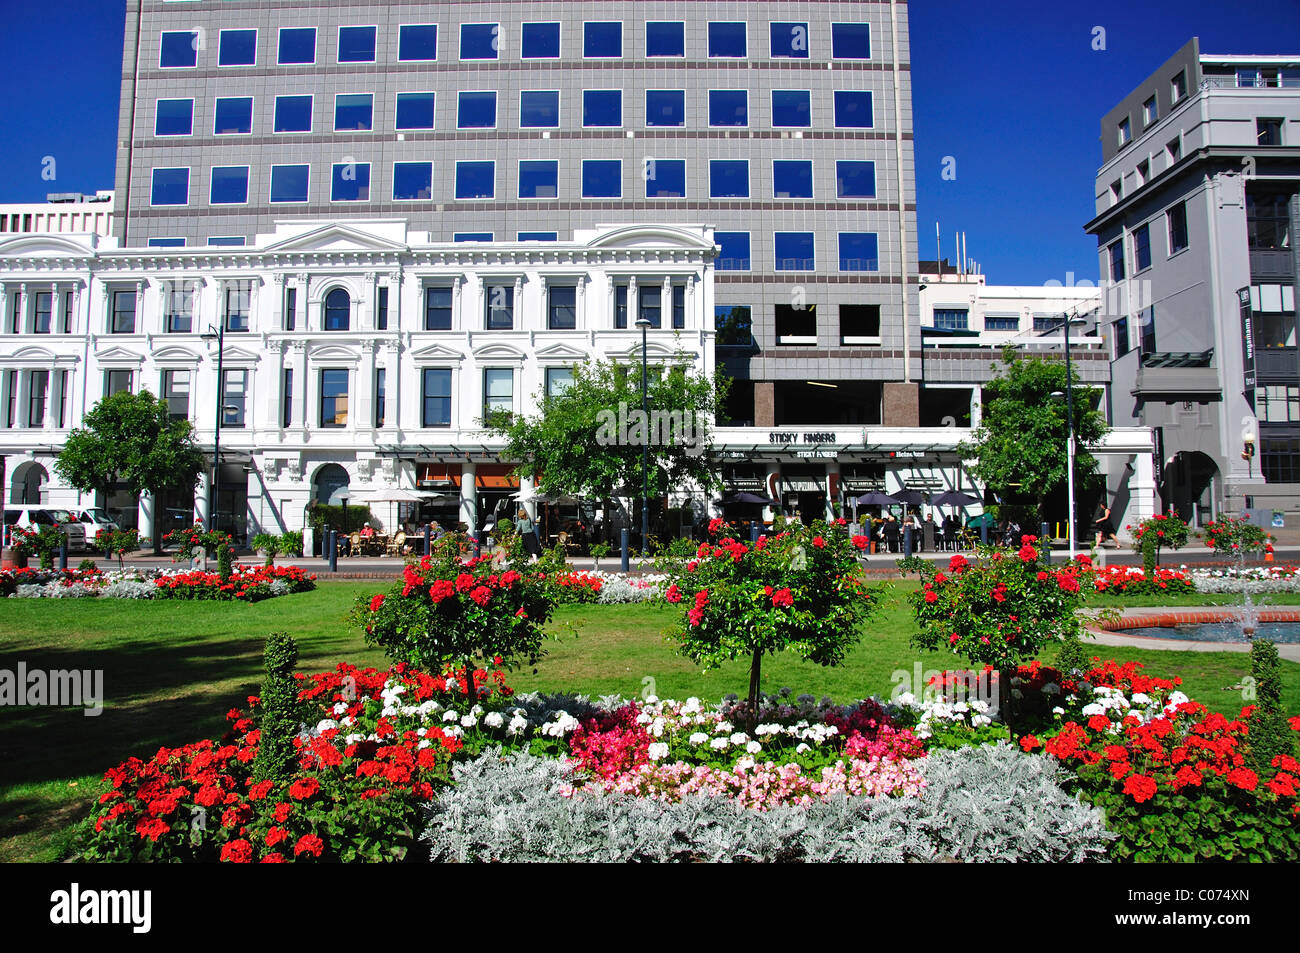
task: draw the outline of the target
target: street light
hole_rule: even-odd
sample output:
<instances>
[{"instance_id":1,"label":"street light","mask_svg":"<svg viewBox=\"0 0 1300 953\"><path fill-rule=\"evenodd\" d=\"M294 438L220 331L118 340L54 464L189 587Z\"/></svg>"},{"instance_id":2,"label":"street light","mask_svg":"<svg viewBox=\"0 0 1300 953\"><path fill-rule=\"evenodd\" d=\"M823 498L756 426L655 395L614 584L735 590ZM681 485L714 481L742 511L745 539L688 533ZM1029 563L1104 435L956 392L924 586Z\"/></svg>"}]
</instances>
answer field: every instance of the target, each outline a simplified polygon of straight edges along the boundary
<instances>
[{"instance_id":1,"label":"street light","mask_svg":"<svg viewBox=\"0 0 1300 953\"><path fill-rule=\"evenodd\" d=\"M648 478L648 429L643 440L642 463L643 488L642 499L642 554L648 553L649 541ZM651 323L643 313L634 323L642 331L642 375L641 382L643 419L647 421L648 428L648 404L647 379L648 374L647 353L647 333Z\"/></svg>"},{"instance_id":2,"label":"street light","mask_svg":"<svg viewBox=\"0 0 1300 953\"><path fill-rule=\"evenodd\" d=\"M1076 508L1074 470L1076 451L1074 424L1072 385L1072 370L1070 340L1070 329L1072 325L1088 323L1078 317L1076 312L1067 316L1063 315L1062 326L1064 341L1066 375L1067 375L1065 395L1058 391L1052 393L1052 397L1059 400L1064 395L1066 402L1067 424L1067 535L1070 560L1076 557Z\"/></svg>"},{"instance_id":3,"label":"street light","mask_svg":"<svg viewBox=\"0 0 1300 953\"><path fill-rule=\"evenodd\" d=\"M213 475L208 492L208 512L207 531L212 533L215 523L215 511L219 503L220 473L220 435L225 408L224 403L223 370L224 344L224 320L214 328L210 324L207 331L199 336L210 346L214 339L217 343L218 352L217 373L217 389L213 467Z\"/></svg>"}]
</instances>

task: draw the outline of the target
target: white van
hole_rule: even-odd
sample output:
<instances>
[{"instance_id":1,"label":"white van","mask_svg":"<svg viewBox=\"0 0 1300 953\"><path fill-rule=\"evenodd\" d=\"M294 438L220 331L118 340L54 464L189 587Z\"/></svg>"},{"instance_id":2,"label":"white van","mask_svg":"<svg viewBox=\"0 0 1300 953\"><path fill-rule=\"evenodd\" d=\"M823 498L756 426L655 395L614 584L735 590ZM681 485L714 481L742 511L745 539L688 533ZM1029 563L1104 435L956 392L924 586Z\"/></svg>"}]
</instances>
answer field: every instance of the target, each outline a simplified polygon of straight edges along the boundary
<instances>
[{"instance_id":1,"label":"white van","mask_svg":"<svg viewBox=\"0 0 1300 953\"><path fill-rule=\"evenodd\" d=\"M4 522L3 545L7 548L10 543L12 528L16 526L26 529L36 529L42 526L58 525L68 538L68 550L76 552L84 552L87 547L86 531L80 522L71 521L71 514L64 510L54 510L42 507L10 506L4 509Z\"/></svg>"},{"instance_id":2,"label":"white van","mask_svg":"<svg viewBox=\"0 0 1300 953\"><path fill-rule=\"evenodd\" d=\"M119 524L103 508L89 508L72 510L56 510L52 511L56 517L63 521L78 523L83 527L87 548L96 548L95 539L97 533L101 531L115 531L120 529Z\"/></svg>"}]
</instances>

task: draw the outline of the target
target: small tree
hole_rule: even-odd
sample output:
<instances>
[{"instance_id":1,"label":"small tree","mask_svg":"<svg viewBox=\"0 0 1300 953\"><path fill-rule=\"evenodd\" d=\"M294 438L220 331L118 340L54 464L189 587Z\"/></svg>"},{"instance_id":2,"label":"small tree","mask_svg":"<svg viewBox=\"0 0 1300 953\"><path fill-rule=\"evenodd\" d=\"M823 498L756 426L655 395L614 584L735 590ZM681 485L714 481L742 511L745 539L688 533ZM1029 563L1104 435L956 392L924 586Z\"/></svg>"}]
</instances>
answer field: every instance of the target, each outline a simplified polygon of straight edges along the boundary
<instances>
[{"instance_id":1,"label":"small tree","mask_svg":"<svg viewBox=\"0 0 1300 953\"><path fill-rule=\"evenodd\" d=\"M149 493L156 502L163 491L170 489L193 490L206 465L204 457L194 442L193 425L187 420L172 420L166 403L145 390L138 393L119 392L103 399L84 415L84 428L71 432L55 464L55 469L68 484L83 492L107 494L113 485L121 482L133 496ZM149 545L158 550L160 521L155 520L155 531Z\"/></svg>"},{"instance_id":2,"label":"small tree","mask_svg":"<svg viewBox=\"0 0 1300 953\"><path fill-rule=\"evenodd\" d=\"M1296 749L1295 733L1291 728L1281 696L1282 683L1280 663L1276 645L1267 639L1255 638L1251 646L1251 673L1255 683L1257 711L1250 717L1248 739L1248 763L1261 778L1273 775L1273 761L1280 756L1294 756Z\"/></svg>"},{"instance_id":3,"label":"small tree","mask_svg":"<svg viewBox=\"0 0 1300 953\"><path fill-rule=\"evenodd\" d=\"M266 560L265 565L272 566L276 557L280 552L282 545L281 537L273 534L259 533L252 538L252 546L254 550L263 552Z\"/></svg>"},{"instance_id":4,"label":"small tree","mask_svg":"<svg viewBox=\"0 0 1300 953\"><path fill-rule=\"evenodd\" d=\"M97 547L103 551L107 556L116 558L120 569L124 568L124 558L127 553L137 551L140 547L140 538L138 532L133 529L122 530L100 530L96 532L95 540Z\"/></svg>"},{"instance_id":5,"label":"small tree","mask_svg":"<svg viewBox=\"0 0 1300 953\"><path fill-rule=\"evenodd\" d=\"M1067 473L1067 446L1069 430L1066 402L1052 398L1053 393L1066 392L1067 380L1064 362L1037 357L1025 358L1009 345L1004 351L1002 372L985 386L986 398L979 427L958 448L977 480L1002 493L1017 488L1035 499L1041 520L1047 496L1065 484ZM1097 389L1078 385L1076 373L1073 381L1074 433L1076 439L1075 476L1082 486L1097 472L1097 461L1087 449L1096 445L1109 429L1102 413L1093 408L1101 392Z\"/></svg>"},{"instance_id":6,"label":"small tree","mask_svg":"<svg viewBox=\"0 0 1300 953\"><path fill-rule=\"evenodd\" d=\"M1145 577L1148 582L1154 581L1160 550L1164 548L1178 549L1185 545L1189 536L1187 524L1175 514L1157 514L1139 523L1134 533L1134 549L1142 555Z\"/></svg>"},{"instance_id":7,"label":"small tree","mask_svg":"<svg viewBox=\"0 0 1300 953\"><path fill-rule=\"evenodd\" d=\"M700 544L695 558L684 562L669 554L659 562L670 583L665 596L670 603L683 605L685 612L668 637L677 641L683 654L709 669L726 660L744 657L751 661L748 697L751 712L756 712L763 656L789 650L808 661L836 666L862 635L860 625L875 609L874 592L866 586L857 555L866 544L865 537L849 537L842 527L818 521L809 527L798 524L772 537L762 536L754 547L735 538L735 529L717 518L709 523L709 532L717 541Z\"/></svg>"}]
</instances>

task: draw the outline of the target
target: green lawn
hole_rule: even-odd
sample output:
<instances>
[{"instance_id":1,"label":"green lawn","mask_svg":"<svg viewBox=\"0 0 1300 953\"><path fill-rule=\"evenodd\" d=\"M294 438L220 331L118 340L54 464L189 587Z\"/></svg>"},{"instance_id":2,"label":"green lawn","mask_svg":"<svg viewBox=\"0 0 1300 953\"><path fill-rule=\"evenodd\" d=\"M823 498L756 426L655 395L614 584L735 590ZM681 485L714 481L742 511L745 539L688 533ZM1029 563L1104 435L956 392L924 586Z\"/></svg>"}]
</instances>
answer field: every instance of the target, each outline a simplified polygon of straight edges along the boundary
<instances>
[{"instance_id":1,"label":"green lawn","mask_svg":"<svg viewBox=\"0 0 1300 953\"><path fill-rule=\"evenodd\" d=\"M261 643L268 631L286 630L299 640L301 671L321 671L341 660L383 666L384 658L343 621L355 597L385 588L374 582L323 582L318 591L257 603L8 600L0 624L0 669L13 670L21 659L31 669L103 669L106 709L97 717L86 717L79 708L0 708L0 861L57 859L66 846L69 826L86 815L104 770L132 755L147 757L162 745L177 745L222 733L225 712L257 691L261 676ZM716 698L747 688L747 664L737 661L707 674L677 655L661 635L673 618L667 606L567 606L557 610L547 657L535 669L512 673L510 683L518 690L561 690L638 695L646 685L661 696ZM847 701L871 694L888 695L901 672L909 681L918 662L924 671L961 666L952 655L917 652L907 644L914 627L904 597L915 581L897 583L843 665L833 669L809 665L788 657L766 662L764 689L784 687ZM1096 655L1144 662L1154 674L1183 676L1189 694L1222 711L1235 712L1241 705L1239 692L1231 690L1249 670L1246 655L1098 648ZM1291 712L1300 711L1300 666L1284 662L1286 701Z\"/></svg>"}]
</instances>

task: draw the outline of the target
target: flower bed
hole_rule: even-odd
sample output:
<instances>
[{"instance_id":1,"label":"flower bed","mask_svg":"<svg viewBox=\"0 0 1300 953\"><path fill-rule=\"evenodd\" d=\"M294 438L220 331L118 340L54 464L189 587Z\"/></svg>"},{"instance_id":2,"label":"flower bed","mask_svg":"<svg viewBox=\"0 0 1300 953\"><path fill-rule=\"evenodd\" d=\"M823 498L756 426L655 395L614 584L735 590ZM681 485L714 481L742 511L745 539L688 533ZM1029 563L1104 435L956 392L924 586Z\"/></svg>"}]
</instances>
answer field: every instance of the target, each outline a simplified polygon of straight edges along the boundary
<instances>
[{"instance_id":1,"label":"flower bed","mask_svg":"<svg viewBox=\"0 0 1300 953\"><path fill-rule=\"evenodd\" d=\"M1124 566L1092 567L1086 573L1094 592L1105 595L1156 595L1189 593L1200 589L1197 579L1184 568L1176 569L1156 568L1150 579L1142 568Z\"/></svg>"},{"instance_id":2,"label":"flower bed","mask_svg":"<svg viewBox=\"0 0 1300 953\"><path fill-rule=\"evenodd\" d=\"M1247 568L1197 569L1192 572L1197 590L1202 592L1239 594L1246 590L1251 593L1300 592L1300 570L1293 565L1269 564Z\"/></svg>"},{"instance_id":3,"label":"flower bed","mask_svg":"<svg viewBox=\"0 0 1300 953\"><path fill-rule=\"evenodd\" d=\"M236 600L251 602L314 589L316 577L295 566L237 567L227 581L218 574L193 571L159 570L127 570L123 571L75 570L58 571L22 569L0 571L0 594L22 598L80 598L181 599Z\"/></svg>"}]
</instances>

